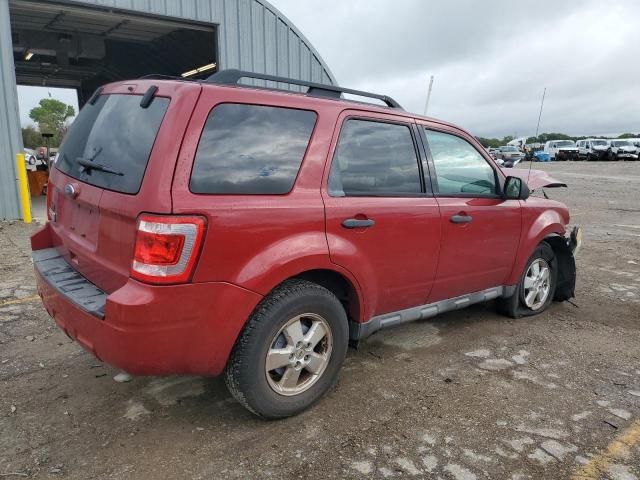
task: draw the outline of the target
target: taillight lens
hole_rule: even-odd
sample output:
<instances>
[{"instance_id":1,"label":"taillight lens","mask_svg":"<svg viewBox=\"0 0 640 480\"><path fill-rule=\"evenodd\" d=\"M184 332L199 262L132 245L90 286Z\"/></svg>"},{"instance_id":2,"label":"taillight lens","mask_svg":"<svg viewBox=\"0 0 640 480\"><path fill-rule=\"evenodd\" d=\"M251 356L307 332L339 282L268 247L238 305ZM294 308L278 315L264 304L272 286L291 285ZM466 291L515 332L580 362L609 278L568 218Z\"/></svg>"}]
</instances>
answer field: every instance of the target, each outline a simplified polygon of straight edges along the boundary
<instances>
[{"instance_id":1,"label":"taillight lens","mask_svg":"<svg viewBox=\"0 0 640 480\"><path fill-rule=\"evenodd\" d=\"M52 208L53 184L49 180L47 184L46 203L46 210L47 218L50 222L52 219L52 215L54 211Z\"/></svg>"},{"instance_id":2,"label":"taillight lens","mask_svg":"<svg viewBox=\"0 0 640 480\"><path fill-rule=\"evenodd\" d=\"M201 247L205 228L205 221L202 217L190 216L161 216L144 214L140 216L138 220L135 245L130 273L131 277L148 283L162 284L187 282L191 277L195 263Z\"/></svg>"}]
</instances>

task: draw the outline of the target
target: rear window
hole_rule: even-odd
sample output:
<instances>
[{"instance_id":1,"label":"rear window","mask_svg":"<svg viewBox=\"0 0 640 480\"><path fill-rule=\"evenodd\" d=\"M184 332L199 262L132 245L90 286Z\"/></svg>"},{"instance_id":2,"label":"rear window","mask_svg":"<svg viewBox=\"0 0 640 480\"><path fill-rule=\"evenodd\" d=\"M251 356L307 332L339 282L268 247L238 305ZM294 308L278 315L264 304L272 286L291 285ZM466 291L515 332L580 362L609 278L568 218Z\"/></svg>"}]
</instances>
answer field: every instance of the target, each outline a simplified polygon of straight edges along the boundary
<instances>
[{"instance_id":1,"label":"rear window","mask_svg":"<svg viewBox=\"0 0 640 480\"><path fill-rule=\"evenodd\" d=\"M356 119L348 119L342 128L330 172L328 187L331 196L410 196L420 194L422 190L417 156L410 127L403 125Z\"/></svg>"},{"instance_id":2,"label":"rear window","mask_svg":"<svg viewBox=\"0 0 640 480\"><path fill-rule=\"evenodd\" d=\"M309 111L277 107L243 104L220 104L211 111L204 126L195 157L189 188L193 193L212 194L286 194L291 190L309 142L316 120L316 113Z\"/></svg>"},{"instance_id":3,"label":"rear window","mask_svg":"<svg viewBox=\"0 0 640 480\"><path fill-rule=\"evenodd\" d=\"M155 138L169 103L169 99L156 96L147 109L140 106L141 95L101 95L93 105L87 103L73 123L60 148L56 165L59 170L83 182L103 188L123 193L134 194L139 190ZM93 168L81 164L90 162L97 166Z\"/></svg>"}]
</instances>

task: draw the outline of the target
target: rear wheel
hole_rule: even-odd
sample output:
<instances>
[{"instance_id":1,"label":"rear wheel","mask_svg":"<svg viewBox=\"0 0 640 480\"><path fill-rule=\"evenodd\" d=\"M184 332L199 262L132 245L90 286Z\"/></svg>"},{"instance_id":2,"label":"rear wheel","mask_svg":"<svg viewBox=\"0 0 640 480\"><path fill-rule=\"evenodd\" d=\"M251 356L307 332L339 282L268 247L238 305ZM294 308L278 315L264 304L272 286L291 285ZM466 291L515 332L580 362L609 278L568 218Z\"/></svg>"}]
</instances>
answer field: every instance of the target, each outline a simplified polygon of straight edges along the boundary
<instances>
[{"instance_id":1,"label":"rear wheel","mask_svg":"<svg viewBox=\"0 0 640 480\"><path fill-rule=\"evenodd\" d=\"M346 354L348 343L348 326L346 314L339 300L328 290L314 283L302 280L288 280L276 289L260 303L248 321L234 347L225 371L226 384L233 395L242 405L257 415L269 418L281 418L297 414L312 405L334 384Z\"/></svg>"},{"instance_id":2,"label":"rear wheel","mask_svg":"<svg viewBox=\"0 0 640 480\"><path fill-rule=\"evenodd\" d=\"M514 318L534 315L542 312L553 302L557 281L557 262L554 251L545 241L537 246L529 259L513 294L509 297L499 300L498 307L500 312Z\"/></svg>"}]
</instances>

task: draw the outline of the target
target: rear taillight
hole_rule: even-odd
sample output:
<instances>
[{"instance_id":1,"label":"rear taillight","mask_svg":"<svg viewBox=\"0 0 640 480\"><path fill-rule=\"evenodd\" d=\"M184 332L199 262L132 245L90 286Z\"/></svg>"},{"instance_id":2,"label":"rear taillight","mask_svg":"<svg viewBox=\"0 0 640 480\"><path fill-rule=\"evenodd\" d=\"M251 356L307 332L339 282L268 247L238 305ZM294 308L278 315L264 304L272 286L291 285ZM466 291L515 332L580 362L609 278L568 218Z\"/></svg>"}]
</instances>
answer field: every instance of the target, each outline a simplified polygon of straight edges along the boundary
<instances>
[{"instance_id":1,"label":"rear taillight","mask_svg":"<svg viewBox=\"0 0 640 480\"><path fill-rule=\"evenodd\" d=\"M130 273L131 277L144 282L157 284L180 283L187 282L191 277L203 240L205 225L205 221L202 217L190 216L160 216L143 214L138 219L136 237Z\"/></svg>"},{"instance_id":2,"label":"rear taillight","mask_svg":"<svg viewBox=\"0 0 640 480\"><path fill-rule=\"evenodd\" d=\"M50 221L55 221L55 217L54 219L55 212L52 208L52 204L53 188L51 181L48 181L47 185L46 200L46 209L47 219Z\"/></svg>"}]
</instances>

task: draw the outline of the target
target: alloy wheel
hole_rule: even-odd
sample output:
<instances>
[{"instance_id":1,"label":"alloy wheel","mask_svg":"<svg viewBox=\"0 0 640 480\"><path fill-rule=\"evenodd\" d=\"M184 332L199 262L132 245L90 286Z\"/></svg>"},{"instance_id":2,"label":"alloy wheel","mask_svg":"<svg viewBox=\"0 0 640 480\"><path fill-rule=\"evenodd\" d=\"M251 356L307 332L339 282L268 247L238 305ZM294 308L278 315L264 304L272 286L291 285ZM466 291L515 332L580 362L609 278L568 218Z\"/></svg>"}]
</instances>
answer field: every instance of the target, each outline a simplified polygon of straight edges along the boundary
<instances>
[{"instance_id":1,"label":"alloy wheel","mask_svg":"<svg viewBox=\"0 0 640 480\"><path fill-rule=\"evenodd\" d=\"M524 297L524 304L532 310L538 310L546 303L551 289L551 273L549 265L545 259L537 258L528 268L523 281Z\"/></svg>"},{"instance_id":2,"label":"alloy wheel","mask_svg":"<svg viewBox=\"0 0 640 480\"><path fill-rule=\"evenodd\" d=\"M294 317L287 321L274 337L266 356L265 369L266 377L269 385L276 393L287 396L297 395L305 391L317 382L325 371L331 357L333 346L332 334L328 321L316 313L306 313Z\"/></svg>"}]
</instances>

